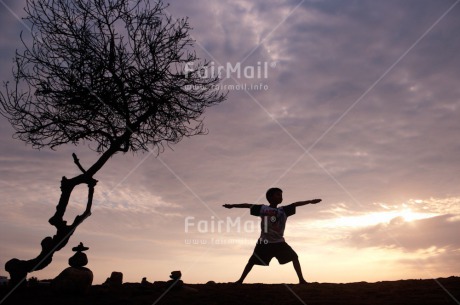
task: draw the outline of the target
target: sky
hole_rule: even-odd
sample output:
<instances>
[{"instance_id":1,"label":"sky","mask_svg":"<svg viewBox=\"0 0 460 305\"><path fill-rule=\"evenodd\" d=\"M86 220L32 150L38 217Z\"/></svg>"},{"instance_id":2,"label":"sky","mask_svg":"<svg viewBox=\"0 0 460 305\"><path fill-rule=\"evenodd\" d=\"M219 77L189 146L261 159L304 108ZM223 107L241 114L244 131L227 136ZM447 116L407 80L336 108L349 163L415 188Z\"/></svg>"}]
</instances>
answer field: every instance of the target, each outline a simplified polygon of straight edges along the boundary
<instances>
[{"instance_id":1,"label":"sky","mask_svg":"<svg viewBox=\"0 0 460 305\"><path fill-rule=\"evenodd\" d=\"M248 209L224 209L224 203L266 203L265 192L271 186L283 188L284 204L321 197L322 203L300 207L288 220L284 238L297 251L306 281L331 283L448 277L460 275L460 174L460 35L460 0L359 1L272 0L192 1L172 1L167 11L175 18L188 16L197 54L217 67L240 67L240 75L235 71L219 83L229 93L226 101L207 110L203 117L209 134L187 138L160 154L119 154L112 158L98 174L92 214L77 230L66 247L55 254L52 264L44 270L29 274L42 279L52 279L67 267L72 248L82 241L88 248L89 268L94 272L94 284L101 284L114 271L123 272L125 282L140 282L144 276L150 281L166 281L172 270L181 270L185 283L228 282L238 280L259 235L259 218L250 215ZM61 146L54 151L48 149L36 150L11 136L15 132L3 116L0 120L0 275L7 275L3 266L10 258L31 259L40 253L40 240L56 233L47 221L53 214L60 194L60 178L79 174L71 155L75 152L85 167L99 158L86 144ZM22 47L19 35L29 29L22 21L24 1L0 0L0 81L10 80L14 51ZM280 265L274 258L269 267L256 266L245 280L249 283L296 283L297 279L292 264ZM65 218L70 221L85 209L86 187L81 186L74 191Z\"/></svg>"}]
</instances>

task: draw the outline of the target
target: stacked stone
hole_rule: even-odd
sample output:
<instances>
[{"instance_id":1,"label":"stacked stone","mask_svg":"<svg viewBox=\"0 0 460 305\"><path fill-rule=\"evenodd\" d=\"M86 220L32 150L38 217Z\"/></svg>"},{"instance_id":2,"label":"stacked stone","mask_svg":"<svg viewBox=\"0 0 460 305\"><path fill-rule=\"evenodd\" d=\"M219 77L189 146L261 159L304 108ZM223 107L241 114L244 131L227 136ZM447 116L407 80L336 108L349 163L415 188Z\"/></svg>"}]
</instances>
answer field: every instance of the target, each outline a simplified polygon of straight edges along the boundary
<instances>
[{"instance_id":1,"label":"stacked stone","mask_svg":"<svg viewBox=\"0 0 460 305\"><path fill-rule=\"evenodd\" d=\"M167 282L171 288L171 289L175 290L183 288L184 284L182 280L180 280L182 275L181 272L182 271L172 271L170 277L172 279Z\"/></svg>"},{"instance_id":2,"label":"stacked stone","mask_svg":"<svg viewBox=\"0 0 460 305\"><path fill-rule=\"evenodd\" d=\"M72 251L76 252L73 256L69 258L69 267L64 270L52 281L51 285L55 292L62 294L86 294L91 286L93 279L93 274L91 270L85 267L88 263L87 255L83 252L88 250L89 248L84 246L81 242L77 247L73 247Z\"/></svg>"}]
</instances>

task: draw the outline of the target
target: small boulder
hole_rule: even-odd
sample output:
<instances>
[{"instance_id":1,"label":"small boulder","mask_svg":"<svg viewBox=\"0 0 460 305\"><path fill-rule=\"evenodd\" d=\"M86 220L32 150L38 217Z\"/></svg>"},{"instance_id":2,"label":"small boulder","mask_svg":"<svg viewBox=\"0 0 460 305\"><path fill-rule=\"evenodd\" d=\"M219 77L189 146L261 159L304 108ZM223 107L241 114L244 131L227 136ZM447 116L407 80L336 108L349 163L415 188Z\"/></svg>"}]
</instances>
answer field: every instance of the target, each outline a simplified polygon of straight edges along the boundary
<instances>
[{"instance_id":1,"label":"small boulder","mask_svg":"<svg viewBox=\"0 0 460 305\"><path fill-rule=\"evenodd\" d=\"M110 277L106 279L104 285L106 285L110 287L121 287L123 283L123 273L121 272L113 271Z\"/></svg>"},{"instance_id":2,"label":"small boulder","mask_svg":"<svg viewBox=\"0 0 460 305\"><path fill-rule=\"evenodd\" d=\"M91 270L87 268L83 267L68 267L61 272L56 278L51 281L51 286L54 291L59 294L77 294L81 295L86 294L89 290L92 284L93 278L93 274Z\"/></svg>"},{"instance_id":3,"label":"small boulder","mask_svg":"<svg viewBox=\"0 0 460 305\"><path fill-rule=\"evenodd\" d=\"M176 280L180 279L182 275L181 272L182 271L172 271L170 277L171 279Z\"/></svg>"}]
</instances>

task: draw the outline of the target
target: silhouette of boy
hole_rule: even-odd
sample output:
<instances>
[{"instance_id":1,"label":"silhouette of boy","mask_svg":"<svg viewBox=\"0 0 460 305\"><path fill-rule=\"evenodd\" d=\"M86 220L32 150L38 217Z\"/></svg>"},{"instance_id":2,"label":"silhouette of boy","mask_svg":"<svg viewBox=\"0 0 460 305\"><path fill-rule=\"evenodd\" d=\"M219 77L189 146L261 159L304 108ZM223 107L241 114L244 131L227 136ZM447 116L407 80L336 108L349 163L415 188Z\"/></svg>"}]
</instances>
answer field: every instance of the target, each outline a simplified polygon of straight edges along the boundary
<instances>
[{"instance_id":1,"label":"silhouette of boy","mask_svg":"<svg viewBox=\"0 0 460 305\"><path fill-rule=\"evenodd\" d=\"M277 207L282 201L282 190L278 188L270 188L265 194L270 206L245 203L237 204L224 204L224 208L249 208L252 215L261 217L261 234L259 239L256 244L254 251L242 273L241 277L236 283L241 284L249 273L254 265L268 266L272 258L276 257L280 264L285 264L292 261L294 268L299 279L299 283L303 284L307 283L303 277L300 264L296 253L285 241L283 236L287 217L296 214L296 207L311 204L315 204L321 201L321 199L316 199L296 202L279 208Z\"/></svg>"}]
</instances>

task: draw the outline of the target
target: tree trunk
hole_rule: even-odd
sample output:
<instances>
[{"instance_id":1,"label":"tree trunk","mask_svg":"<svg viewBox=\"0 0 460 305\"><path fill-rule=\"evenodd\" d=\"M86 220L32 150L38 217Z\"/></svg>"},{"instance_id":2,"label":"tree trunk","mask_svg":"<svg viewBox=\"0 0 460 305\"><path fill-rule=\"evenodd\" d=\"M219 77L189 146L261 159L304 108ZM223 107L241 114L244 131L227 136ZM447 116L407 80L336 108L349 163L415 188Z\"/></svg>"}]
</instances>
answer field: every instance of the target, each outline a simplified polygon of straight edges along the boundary
<instances>
[{"instance_id":1,"label":"tree trunk","mask_svg":"<svg viewBox=\"0 0 460 305\"><path fill-rule=\"evenodd\" d=\"M49 219L49 223L56 228L56 235L45 237L41 243L41 251L37 257L29 260L21 260L14 258L8 261L5 265L5 269L10 275L10 288L15 289L26 284L27 274L39 270L43 269L51 263L54 253L65 247L75 230L85 219L91 215L91 209L94 191L97 181L92 177L108 160L113 155L118 151L111 146L94 164L87 172L81 165L75 154L73 154L74 162L83 173L70 179L62 177L60 189L61 189L61 195L57 205L55 214ZM88 184L88 199L85 211L80 215L76 216L72 224L68 225L64 219L64 215L72 193L75 187L81 184Z\"/></svg>"}]
</instances>

